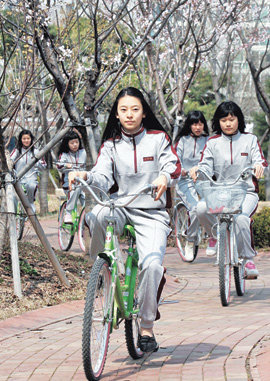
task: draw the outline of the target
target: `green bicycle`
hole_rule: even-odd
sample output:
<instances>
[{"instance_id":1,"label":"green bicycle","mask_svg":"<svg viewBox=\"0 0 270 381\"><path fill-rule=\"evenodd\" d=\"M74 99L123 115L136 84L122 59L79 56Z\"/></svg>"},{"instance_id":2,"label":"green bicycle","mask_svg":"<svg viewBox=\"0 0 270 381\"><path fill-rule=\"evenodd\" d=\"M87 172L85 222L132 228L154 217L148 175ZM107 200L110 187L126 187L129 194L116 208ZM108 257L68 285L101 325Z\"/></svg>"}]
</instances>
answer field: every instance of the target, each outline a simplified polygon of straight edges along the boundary
<instances>
[{"instance_id":1,"label":"green bicycle","mask_svg":"<svg viewBox=\"0 0 270 381\"><path fill-rule=\"evenodd\" d=\"M64 251L68 251L71 247L74 240L75 233L78 232L78 240L81 250L85 252L85 230L87 227L85 221L85 208L83 207L79 213L77 206L73 209L71 213L72 219L72 223L65 223L64 220L65 213L67 201L64 201L61 205L59 210L58 223L58 240L60 248Z\"/></svg>"},{"instance_id":2,"label":"green bicycle","mask_svg":"<svg viewBox=\"0 0 270 381\"><path fill-rule=\"evenodd\" d=\"M89 380L99 380L104 367L108 349L110 333L115 329L119 328L119 324L124 320L125 328L125 335L128 352L133 359L140 359L144 354L137 345L137 340L139 331L137 290L138 254L136 247L136 240L134 227L127 224L124 228L124 236L128 238L128 246L125 264L123 263L117 235L115 233L115 228L116 218L114 215L115 208L126 207L141 194L149 192L153 193L154 188L151 184L146 186L133 196L124 204L116 203L116 199L110 199L104 202L99 199L89 185L82 179L76 177L76 181L81 182L92 195L98 204L109 207L110 213L107 219L108 223L107 226L104 250L98 255L91 272L86 295L83 324L82 343L83 364L86 377Z\"/></svg>"}]
</instances>

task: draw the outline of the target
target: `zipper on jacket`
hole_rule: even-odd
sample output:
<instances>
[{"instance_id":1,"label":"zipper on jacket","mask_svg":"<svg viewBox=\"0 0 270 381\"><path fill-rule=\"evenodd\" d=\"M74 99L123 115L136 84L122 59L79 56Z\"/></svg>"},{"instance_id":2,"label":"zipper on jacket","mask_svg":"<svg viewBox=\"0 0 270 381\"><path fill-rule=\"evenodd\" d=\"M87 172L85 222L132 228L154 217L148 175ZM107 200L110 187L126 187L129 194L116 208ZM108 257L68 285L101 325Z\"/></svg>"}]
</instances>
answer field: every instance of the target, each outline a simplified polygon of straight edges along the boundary
<instances>
[{"instance_id":1,"label":"zipper on jacket","mask_svg":"<svg viewBox=\"0 0 270 381\"><path fill-rule=\"evenodd\" d=\"M231 160L231 164L233 164L232 148L232 136L230 139L230 148Z\"/></svg>"},{"instance_id":2,"label":"zipper on jacket","mask_svg":"<svg viewBox=\"0 0 270 381\"><path fill-rule=\"evenodd\" d=\"M193 157L195 157L196 147L196 143L197 139L195 136L194 141L195 142L194 145Z\"/></svg>"},{"instance_id":3,"label":"zipper on jacket","mask_svg":"<svg viewBox=\"0 0 270 381\"><path fill-rule=\"evenodd\" d=\"M136 138L132 137L133 146L134 150L134 170L136 174L137 172L137 161L136 146L135 139Z\"/></svg>"}]
</instances>

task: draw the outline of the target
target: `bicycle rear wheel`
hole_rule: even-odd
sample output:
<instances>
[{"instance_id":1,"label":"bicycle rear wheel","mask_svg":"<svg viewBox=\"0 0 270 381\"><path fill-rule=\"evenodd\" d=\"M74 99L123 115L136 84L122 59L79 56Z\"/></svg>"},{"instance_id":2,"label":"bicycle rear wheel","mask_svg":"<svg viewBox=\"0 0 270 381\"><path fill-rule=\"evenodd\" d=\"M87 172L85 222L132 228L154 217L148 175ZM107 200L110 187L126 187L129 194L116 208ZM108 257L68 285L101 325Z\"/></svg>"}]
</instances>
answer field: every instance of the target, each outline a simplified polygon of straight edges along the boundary
<instances>
[{"instance_id":1,"label":"bicycle rear wheel","mask_svg":"<svg viewBox=\"0 0 270 381\"><path fill-rule=\"evenodd\" d=\"M86 379L95 381L100 379L105 364L108 348L111 322L109 320L109 298L111 286L111 275L108 262L104 259L98 257L93 266L88 284L84 311L83 326L82 345L83 363Z\"/></svg>"},{"instance_id":2,"label":"bicycle rear wheel","mask_svg":"<svg viewBox=\"0 0 270 381\"><path fill-rule=\"evenodd\" d=\"M65 201L64 201L60 208L58 224L58 240L60 248L64 251L68 251L71 247L74 239L73 228L73 224L68 224L64 223L64 219L66 206L67 202Z\"/></svg>"},{"instance_id":3,"label":"bicycle rear wheel","mask_svg":"<svg viewBox=\"0 0 270 381\"><path fill-rule=\"evenodd\" d=\"M220 228L219 248L219 285L221 304L224 306L228 306L230 297L231 275L231 267L230 260L231 256L230 237L230 232L227 224L225 221L221 223Z\"/></svg>"},{"instance_id":4,"label":"bicycle rear wheel","mask_svg":"<svg viewBox=\"0 0 270 381\"><path fill-rule=\"evenodd\" d=\"M187 261L185 255L185 247L187 240L187 231L189 223L189 217L188 212L184 204L179 203L179 204L175 207L174 212L175 235L178 252L180 256L183 261ZM195 259L197 255L199 246L197 243L194 243L193 248L193 260L187 262L193 262Z\"/></svg>"},{"instance_id":5,"label":"bicycle rear wheel","mask_svg":"<svg viewBox=\"0 0 270 381\"><path fill-rule=\"evenodd\" d=\"M238 296L243 296L245 292L245 284L244 271L244 267L243 262L238 265L239 266L234 266L234 278L235 282L236 292Z\"/></svg>"},{"instance_id":6,"label":"bicycle rear wheel","mask_svg":"<svg viewBox=\"0 0 270 381\"><path fill-rule=\"evenodd\" d=\"M90 236L90 241L91 239L91 234L87 225L85 221L85 208L83 208L80 215L79 219L78 230L78 239L81 250L85 252L85 243L86 235L89 234Z\"/></svg>"},{"instance_id":7,"label":"bicycle rear wheel","mask_svg":"<svg viewBox=\"0 0 270 381\"><path fill-rule=\"evenodd\" d=\"M20 201L19 200L17 205L16 220L16 226L17 240L21 240L23 235L25 222L25 216L24 211L22 205Z\"/></svg>"}]
</instances>

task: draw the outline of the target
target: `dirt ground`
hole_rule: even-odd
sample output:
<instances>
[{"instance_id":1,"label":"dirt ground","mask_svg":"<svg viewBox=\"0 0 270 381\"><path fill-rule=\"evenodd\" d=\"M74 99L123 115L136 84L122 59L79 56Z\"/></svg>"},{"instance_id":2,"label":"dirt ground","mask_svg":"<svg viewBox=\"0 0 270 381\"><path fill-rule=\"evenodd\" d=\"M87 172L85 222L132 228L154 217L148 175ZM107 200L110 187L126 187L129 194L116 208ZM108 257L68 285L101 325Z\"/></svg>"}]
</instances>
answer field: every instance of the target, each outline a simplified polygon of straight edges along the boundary
<instances>
[{"instance_id":1,"label":"dirt ground","mask_svg":"<svg viewBox=\"0 0 270 381\"><path fill-rule=\"evenodd\" d=\"M19 243L21 279L23 298L19 299L13 295L13 283L10 251L7 247L0 260L0 286L1 290L0 297L0 302L1 306L0 313L0 320L20 314L26 311L36 309L45 306L49 306L61 303L70 300L83 299L86 291L87 279L89 275L90 267L85 257L59 251L55 252L64 271L70 283L71 287L67 288L62 285L56 273L53 269L47 255L42 247L36 244L28 243Z\"/></svg>"},{"instance_id":2,"label":"dirt ground","mask_svg":"<svg viewBox=\"0 0 270 381\"><path fill-rule=\"evenodd\" d=\"M61 303L69 300L82 299L84 298L85 293L90 270L90 266L85 255L79 255L75 253L64 252L54 249L60 263L72 287L67 288L62 285L44 249L40 244L30 242L33 240L27 238L27 226L24 233L27 242L18 242L19 250L21 277L21 282L23 297L24 298L20 299L13 295L13 285L12 268L10 250L8 246L5 249L3 254L0 258L0 303L1 307L0 312L0 320L20 314L26 311L36 309L45 306L49 306ZM57 224L57 214L60 202L54 194L48 195L49 205L49 214L54 215L54 219ZM38 214L39 212L39 205L36 201L36 208ZM26 224L30 226L30 221Z\"/></svg>"}]
</instances>

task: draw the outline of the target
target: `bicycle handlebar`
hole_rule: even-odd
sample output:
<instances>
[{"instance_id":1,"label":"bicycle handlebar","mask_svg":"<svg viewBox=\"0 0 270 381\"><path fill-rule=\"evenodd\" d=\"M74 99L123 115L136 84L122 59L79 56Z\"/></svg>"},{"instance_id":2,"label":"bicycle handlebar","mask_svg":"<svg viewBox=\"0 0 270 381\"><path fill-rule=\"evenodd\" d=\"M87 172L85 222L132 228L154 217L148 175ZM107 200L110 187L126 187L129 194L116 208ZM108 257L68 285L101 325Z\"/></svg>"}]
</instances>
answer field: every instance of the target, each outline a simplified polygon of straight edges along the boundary
<instances>
[{"instance_id":1,"label":"bicycle handlebar","mask_svg":"<svg viewBox=\"0 0 270 381\"><path fill-rule=\"evenodd\" d=\"M139 195L143 193L147 193L151 190L151 196L154 197L155 190L157 189L157 186L150 184L146 185L142 188L134 195L128 197L132 197L125 203L115 203L115 199L111 198L110 197L108 201L102 201L96 194L91 187L95 187L96 188L104 193L104 190L96 186L89 185L86 181L79 177L75 177L75 181L82 184L91 194L97 203L101 205L102 206L111 206L113 203L114 207L125 207L127 206L136 199ZM108 198L107 194L106 195Z\"/></svg>"},{"instance_id":2,"label":"bicycle handlebar","mask_svg":"<svg viewBox=\"0 0 270 381\"><path fill-rule=\"evenodd\" d=\"M206 176L209 181L210 179L210 182L218 186L226 185L227 186L231 186L237 183L240 179L241 177L244 181L245 180L250 176L251 176L251 171L255 169L252 167L246 167L238 176L235 181L231 182L220 182L214 181L212 177L202 169L198 168L197 172L199 172Z\"/></svg>"}]
</instances>

